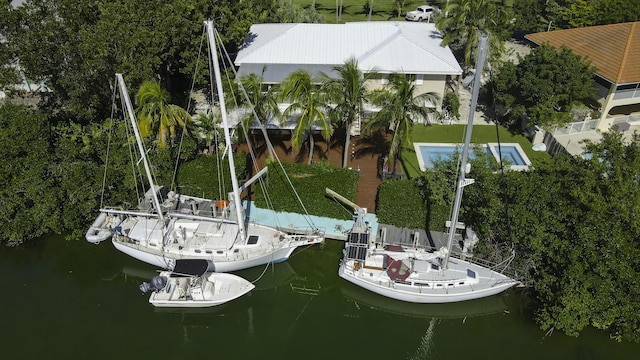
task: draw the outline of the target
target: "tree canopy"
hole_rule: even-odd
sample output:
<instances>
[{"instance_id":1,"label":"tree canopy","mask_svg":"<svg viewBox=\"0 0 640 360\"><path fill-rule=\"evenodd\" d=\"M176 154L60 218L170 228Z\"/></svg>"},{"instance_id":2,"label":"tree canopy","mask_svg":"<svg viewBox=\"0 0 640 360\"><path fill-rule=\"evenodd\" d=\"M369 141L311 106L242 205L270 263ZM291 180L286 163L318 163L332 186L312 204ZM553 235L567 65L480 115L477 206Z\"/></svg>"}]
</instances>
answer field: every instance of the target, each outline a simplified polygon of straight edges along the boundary
<instances>
[{"instance_id":1,"label":"tree canopy","mask_svg":"<svg viewBox=\"0 0 640 360\"><path fill-rule=\"evenodd\" d=\"M540 32L550 30L565 29L636 21L640 21L640 0L519 0L514 2L514 28L528 32Z\"/></svg>"},{"instance_id":2,"label":"tree canopy","mask_svg":"<svg viewBox=\"0 0 640 360\"><path fill-rule=\"evenodd\" d=\"M509 16L513 0L451 0L446 2L441 14L436 20L436 26L444 34L442 42L443 45L450 45L453 49L462 48L463 66L470 69L481 34L490 36L492 53L498 54L501 50L501 42L507 38L510 27Z\"/></svg>"},{"instance_id":3,"label":"tree canopy","mask_svg":"<svg viewBox=\"0 0 640 360\"><path fill-rule=\"evenodd\" d=\"M312 78L312 76L307 70L297 70L288 75L281 85L280 96L282 100L290 102L289 106L284 110L283 115L286 118L294 116L297 117L297 123L292 132L291 141L293 148L299 152L304 142L309 141L309 147L308 164L311 164L314 150L314 140L313 135L314 129L319 132L324 139L328 140L332 134L334 129L329 118L325 113L327 106L328 98L315 85L318 81Z\"/></svg>"},{"instance_id":4,"label":"tree canopy","mask_svg":"<svg viewBox=\"0 0 640 360\"><path fill-rule=\"evenodd\" d=\"M123 73L132 87L137 88L144 80L161 79L165 87L173 94L187 91L196 66L203 21L208 18L214 19L228 50L232 53L243 40L254 16L251 10L251 1L208 1L152 0L143 2L128 0L114 2L89 0L74 1L68 0L31 0L12 10L2 9L9 15L2 18L1 35L7 39L6 46L15 59L19 59L21 67L26 77L35 81L46 80L47 85L53 90L50 104L87 122L105 118L111 101L109 85L115 72ZM200 67L205 68L206 57L202 57Z\"/></svg>"},{"instance_id":5,"label":"tree canopy","mask_svg":"<svg viewBox=\"0 0 640 360\"><path fill-rule=\"evenodd\" d=\"M0 238L4 243L12 245L19 244L26 238L33 238L60 230L59 218L60 210L57 194L55 190L56 180L52 175L55 171L54 164L50 160L52 130L44 113L13 105L0 106L0 140L3 145L0 149L0 157L6 161L0 162L0 181L3 185L0 195L0 220L4 224L0 228Z\"/></svg>"},{"instance_id":6,"label":"tree canopy","mask_svg":"<svg viewBox=\"0 0 640 360\"><path fill-rule=\"evenodd\" d=\"M390 146L389 157L393 162L393 170L395 174L397 160L404 146L410 145L413 131L413 123L418 122L429 123L431 114L436 112L435 108L440 100L438 94L431 92L417 94L417 89L415 83L415 76L410 76L403 74L389 74L389 83L385 88L379 89L371 95L373 103L381 108L379 112L375 114L373 118L365 124L364 128L368 131L376 130L381 128L392 129L393 133Z\"/></svg>"},{"instance_id":7,"label":"tree canopy","mask_svg":"<svg viewBox=\"0 0 640 360\"><path fill-rule=\"evenodd\" d=\"M476 255L498 262L506 257L512 248L517 257L511 269L527 285L536 301L534 307L535 318L543 330L557 330L575 337L588 326L608 331L616 340L640 341L640 306L637 301L640 291L640 188L637 183L640 176L640 135L635 135L631 143L625 143L619 133L605 133L602 141L586 145L590 156L576 157L564 154L525 172L507 171L502 175L486 157L476 156L472 163L470 177L477 181L464 189L461 219L475 229L482 241L477 244ZM440 164L437 168L427 171L421 181L421 188L431 217L445 214L445 208L451 201L453 186L447 166L455 165Z\"/></svg>"},{"instance_id":8,"label":"tree canopy","mask_svg":"<svg viewBox=\"0 0 640 360\"><path fill-rule=\"evenodd\" d=\"M615 339L640 341L640 307L636 300L640 294L639 270L640 266L640 228L637 219L640 209L640 190L638 183L640 164L640 143L637 135L630 144L625 144L619 134L605 133L602 142L587 145L591 158L562 156L532 172L519 174L510 202L513 222L513 238L532 276L534 290L540 305L536 312L537 319L543 329L556 329L575 336L587 326L608 330Z\"/></svg>"},{"instance_id":9,"label":"tree canopy","mask_svg":"<svg viewBox=\"0 0 640 360\"><path fill-rule=\"evenodd\" d=\"M573 117L570 110L578 101L587 98L595 91L593 85L595 69L586 61L564 46L559 51L548 45L541 45L533 50L516 65L509 62L502 65L487 87L493 94L495 100L509 110L508 121L512 124L525 118L529 125L537 125L544 128L553 128L572 121Z\"/></svg>"}]
</instances>

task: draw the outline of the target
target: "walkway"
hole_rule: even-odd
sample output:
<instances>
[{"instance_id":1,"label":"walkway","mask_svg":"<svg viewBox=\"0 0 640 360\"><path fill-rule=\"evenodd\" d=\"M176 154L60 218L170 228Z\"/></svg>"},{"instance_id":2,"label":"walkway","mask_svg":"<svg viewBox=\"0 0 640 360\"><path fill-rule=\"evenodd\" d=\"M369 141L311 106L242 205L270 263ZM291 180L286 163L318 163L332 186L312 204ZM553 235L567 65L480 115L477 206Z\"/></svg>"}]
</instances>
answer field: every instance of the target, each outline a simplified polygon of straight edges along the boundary
<instances>
[{"instance_id":1,"label":"walkway","mask_svg":"<svg viewBox=\"0 0 640 360\"><path fill-rule=\"evenodd\" d=\"M351 151L349 155L347 167L360 172L358 187L356 195L356 204L367 209L368 213L375 213L375 202L378 188L381 182L378 172L378 165L388 150L388 141L386 136L380 132L367 136L357 136L351 138ZM308 150L304 150L299 153L293 152L289 138L289 134L270 137L278 157L282 162L298 162L307 163ZM334 167L342 167L342 160L344 143L343 139L338 139L327 150L327 143L318 139L315 144L314 159L316 161L327 159ZM258 157L258 166L263 166L267 155L267 151L261 151ZM242 151L248 151L244 143L238 150ZM262 143L261 139L256 143Z\"/></svg>"}]
</instances>

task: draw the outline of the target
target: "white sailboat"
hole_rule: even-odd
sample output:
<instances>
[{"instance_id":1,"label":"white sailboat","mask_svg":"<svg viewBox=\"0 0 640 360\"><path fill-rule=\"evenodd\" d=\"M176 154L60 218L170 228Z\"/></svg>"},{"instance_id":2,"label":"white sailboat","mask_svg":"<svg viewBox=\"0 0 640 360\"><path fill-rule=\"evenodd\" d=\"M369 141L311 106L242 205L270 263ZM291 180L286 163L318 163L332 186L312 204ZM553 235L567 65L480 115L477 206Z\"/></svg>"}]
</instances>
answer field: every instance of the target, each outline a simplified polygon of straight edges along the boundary
<instances>
[{"instance_id":1,"label":"white sailboat","mask_svg":"<svg viewBox=\"0 0 640 360\"><path fill-rule=\"evenodd\" d=\"M356 218L345 247L344 255L339 268L339 276L352 283L378 294L395 299L415 303L448 303L482 298L500 293L514 286L518 282L492 269L458 258L450 257L456 226L450 226L447 246L435 252L415 246L393 245L384 246L384 242L378 243L371 237L370 229L363 219L366 211L356 207ZM464 187L473 183L473 179L466 179L468 154L470 143L474 112L478 95L487 37L483 37L480 42L471 108L461 160L453 214L450 224L457 224L461 200Z\"/></svg>"},{"instance_id":2,"label":"white sailboat","mask_svg":"<svg viewBox=\"0 0 640 360\"><path fill-rule=\"evenodd\" d=\"M172 269L177 259L204 259L209 261L209 271L229 272L266 264L286 261L297 247L321 243L325 235L317 229L292 233L290 231L248 221L240 199L240 193L232 155L227 157L233 190L229 200L214 200L176 194L165 190L154 183L133 110L122 75L116 74L118 85L138 146L139 153L150 185L144 199L135 210L101 209L101 213L87 233L87 240L96 243L111 237L113 245L122 252L135 258L158 267ZM225 139L227 149L231 149L231 141L212 22L207 20L206 26L213 69L215 76ZM257 176L247 182L244 186L255 180Z\"/></svg>"}]
</instances>

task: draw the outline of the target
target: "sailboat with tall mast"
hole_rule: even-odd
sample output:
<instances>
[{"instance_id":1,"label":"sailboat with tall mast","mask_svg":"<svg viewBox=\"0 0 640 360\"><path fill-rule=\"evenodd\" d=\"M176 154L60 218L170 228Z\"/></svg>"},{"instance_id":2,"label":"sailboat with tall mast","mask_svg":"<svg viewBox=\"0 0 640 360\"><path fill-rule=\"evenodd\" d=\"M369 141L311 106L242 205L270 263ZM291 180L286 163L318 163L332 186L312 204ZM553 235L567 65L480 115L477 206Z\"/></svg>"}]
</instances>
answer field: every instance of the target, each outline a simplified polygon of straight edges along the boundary
<instances>
[{"instance_id":1,"label":"sailboat with tall mast","mask_svg":"<svg viewBox=\"0 0 640 360\"><path fill-rule=\"evenodd\" d=\"M206 259L209 263L209 271L229 272L287 260L296 248L324 242L324 233L315 227L302 231L293 232L275 226L259 224L248 220L240 198L240 189L236 175L233 156L228 156L229 171L233 190L228 200L213 200L177 194L155 184L152 175L131 102L122 75L116 74L119 90L138 145L139 155L144 166L149 188L137 209L127 210L104 208L85 236L88 241L96 243L111 237L113 245L122 252L147 263L172 270L177 259ZM209 44L209 49L215 78L226 147L230 151L232 147L216 45L215 28L210 20L205 23ZM258 177L254 176L242 186L246 187Z\"/></svg>"},{"instance_id":2,"label":"sailboat with tall mast","mask_svg":"<svg viewBox=\"0 0 640 360\"><path fill-rule=\"evenodd\" d=\"M364 220L365 210L356 208L355 222L347 240L339 269L339 276L352 283L378 294L395 299L415 303L449 303L477 299L498 294L516 285L517 281L497 271L463 259L451 257L452 248L458 216L464 187L473 183L473 179L467 179L466 175L469 171L467 162L476 103L478 95L487 39L483 36L480 41L470 112L460 164L455 198L446 246L434 252L415 246L391 244L385 240L378 242L371 235L370 228Z\"/></svg>"}]
</instances>

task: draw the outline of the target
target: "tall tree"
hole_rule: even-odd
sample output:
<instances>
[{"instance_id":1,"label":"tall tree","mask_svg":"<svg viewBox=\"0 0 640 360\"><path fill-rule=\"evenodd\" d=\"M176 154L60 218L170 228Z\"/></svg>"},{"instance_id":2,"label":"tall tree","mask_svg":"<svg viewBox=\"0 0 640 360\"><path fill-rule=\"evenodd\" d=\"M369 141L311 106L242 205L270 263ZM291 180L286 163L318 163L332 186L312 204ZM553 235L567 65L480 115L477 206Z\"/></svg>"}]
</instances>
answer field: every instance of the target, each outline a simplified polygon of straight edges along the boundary
<instances>
[{"instance_id":1,"label":"tall tree","mask_svg":"<svg viewBox=\"0 0 640 360\"><path fill-rule=\"evenodd\" d=\"M163 85L173 94L185 93L195 68L202 31L202 22L208 18L217 19L217 26L229 51L233 52L244 38L252 22L251 1L222 0L216 1L149 0L142 3L134 0L110 1L77 0L31 0L9 11L10 16L2 17L3 25L0 30L7 41L6 45L14 61L18 59L26 77L34 81L44 80L51 90L49 105L55 106L56 110L68 112L70 116L82 118L85 123L108 117L111 100L110 80L116 72L124 73L130 84L137 87L145 80L159 75L164 81ZM207 59L201 58L203 68Z\"/></svg>"},{"instance_id":2,"label":"tall tree","mask_svg":"<svg viewBox=\"0 0 640 360\"><path fill-rule=\"evenodd\" d=\"M413 123L421 120L428 122L430 114L436 112L436 107L440 99L436 94L432 92L417 94L415 83L415 76L400 74L390 74L388 87L377 92L373 95L372 100L375 104L380 106L381 110L370 121L365 124L365 129L370 130L382 127L393 129L393 135L391 140L389 157L393 162L393 170L395 174L397 162L403 147L411 145Z\"/></svg>"},{"instance_id":3,"label":"tall tree","mask_svg":"<svg viewBox=\"0 0 640 360\"><path fill-rule=\"evenodd\" d=\"M323 16L319 14L315 7L311 7L305 8L293 0L274 0L275 7L265 19L265 22L276 23L320 23L324 21Z\"/></svg>"},{"instance_id":4,"label":"tall tree","mask_svg":"<svg viewBox=\"0 0 640 360\"><path fill-rule=\"evenodd\" d=\"M270 158L274 158L274 150L267 133L266 128L267 123L271 120L281 121L281 113L278 102L278 95L275 91L274 87L265 88L262 75L251 74L240 79L243 90L239 100L239 105L247 106L251 109L242 120L244 128L248 130L250 126L257 122L261 130Z\"/></svg>"},{"instance_id":5,"label":"tall tree","mask_svg":"<svg viewBox=\"0 0 640 360\"><path fill-rule=\"evenodd\" d=\"M406 6L407 0L394 0L394 4L392 4L396 7L397 13L397 17L401 17L403 8Z\"/></svg>"},{"instance_id":6,"label":"tall tree","mask_svg":"<svg viewBox=\"0 0 640 360\"><path fill-rule=\"evenodd\" d=\"M369 101L369 92L367 88L367 82L377 73L373 72L363 73L359 68L357 59L353 58L346 61L344 65L334 67L333 71L339 74L338 78L333 78L323 73L323 89L328 95L332 105L328 114L343 126L345 133L345 138L342 167L346 167L348 159L352 124L357 121L362 121L363 113L363 105Z\"/></svg>"},{"instance_id":7,"label":"tall tree","mask_svg":"<svg viewBox=\"0 0 640 360\"><path fill-rule=\"evenodd\" d=\"M463 64L467 69L472 66L471 62L474 57L474 52L477 48L479 39L482 34L489 35L491 48L494 53L498 53L500 42L509 36L510 20L509 15L513 0L449 0L443 9L444 15L439 16L436 21L437 28L444 34L442 44L463 48Z\"/></svg>"},{"instance_id":8,"label":"tall tree","mask_svg":"<svg viewBox=\"0 0 640 360\"><path fill-rule=\"evenodd\" d=\"M569 5L562 12L562 18L567 25L568 28L578 28L595 25L597 21L597 13L595 8L593 7L592 0L577 0Z\"/></svg>"},{"instance_id":9,"label":"tall tree","mask_svg":"<svg viewBox=\"0 0 640 360\"><path fill-rule=\"evenodd\" d=\"M465 189L461 217L467 225L472 226L482 240L474 251L487 252L515 248L516 257L512 268L522 281L526 283L535 299L534 312L536 320L544 331L553 330L576 336L589 327L605 330L616 340L640 342L640 305L637 300L640 295L640 224L637 220L640 213L640 136L636 135L626 142L618 132L604 133L601 141L587 144L586 148L591 157L576 157L565 154L558 155L551 161L537 163L535 168L527 171L507 171L503 176L488 159L481 156L472 160L470 177L475 179L475 184ZM432 206L450 202L453 179L448 178L448 169L442 167L425 172L423 191L426 195L430 218L436 214ZM505 209L508 205L509 215L507 220ZM453 159L448 165L455 168Z\"/></svg>"},{"instance_id":10,"label":"tall tree","mask_svg":"<svg viewBox=\"0 0 640 360\"><path fill-rule=\"evenodd\" d=\"M176 126L179 126L186 131L186 123L191 121L191 117L186 110L176 105L169 104L170 96L168 92L162 88L158 81L144 81L136 95L136 99L137 105L136 114L139 124L141 136L147 137L152 134L156 135L160 147L165 148L168 140L174 141L176 133Z\"/></svg>"},{"instance_id":11,"label":"tall tree","mask_svg":"<svg viewBox=\"0 0 640 360\"><path fill-rule=\"evenodd\" d=\"M575 336L588 326L608 330L613 338L640 341L640 307L636 300L640 293L640 252L638 245L640 230L637 219L640 203L640 189L637 183L640 166L640 144L637 134L631 143L625 144L620 134L606 133L601 142L587 146L591 159L561 156L530 173L520 174L517 190L510 202L513 220L517 220L513 236L518 244L518 252L529 260L535 294L541 305L536 312L537 320L544 330L556 329Z\"/></svg>"},{"instance_id":12,"label":"tall tree","mask_svg":"<svg viewBox=\"0 0 640 360\"><path fill-rule=\"evenodd\" d=\"M0 244L14 246L51 232L60 232L60 199L56 190L56 179L53 173L56 168L52 150L52 127L44 112L32 110L21 106L5 105L0 107L0 140L3 145L0 149L0 155L5 161L0 162L0 181L4 184L0 194L0 221L4 224L0 228Z\"/></svg>"},{"instance_id":13,"label":"tall tree","mask_svg":"<svg viewBox=\"0 0 640 360\"><path fill-rule=\"evenodd\" d=\"M314 140L313 135L314 129L318 130L323 138L328 141L333 133L333 128L329 118L325 113L328 107L326 98L317 85L318 81L314 81L310 73L304 70L297 70L289 75L281 84L280 96L281 100L285 100L290 102L290 104L283 113L284 117L298 116L296 126L293 130L291 140L293 148L297 151L300 151L302 145L307 139L309 142L309 149L308 164L311 164L314 150Z\"/></svg>"},{"instance_id":14,"label":"tall tree","mask_svg":"<svg viewBox=\"0 0 640 360\"><path fill-rule=\"evenodd\" d=\"M495 91L494 95L495 99L509 110L509 121L513 124L527 118L528 125L536 125L549 129L560 126L572 121L573 117L570 111L575 103L592 95L594 89L592 85L595 70L590 64L565 46L558 50L548 45L543 45L534 49L516 65L512 63L505 63L491 81L489 88Z\"/></svg>"}]
</instances>

